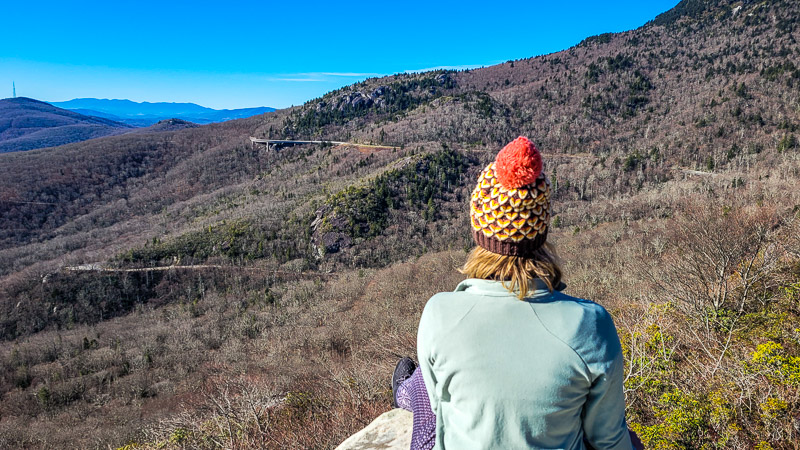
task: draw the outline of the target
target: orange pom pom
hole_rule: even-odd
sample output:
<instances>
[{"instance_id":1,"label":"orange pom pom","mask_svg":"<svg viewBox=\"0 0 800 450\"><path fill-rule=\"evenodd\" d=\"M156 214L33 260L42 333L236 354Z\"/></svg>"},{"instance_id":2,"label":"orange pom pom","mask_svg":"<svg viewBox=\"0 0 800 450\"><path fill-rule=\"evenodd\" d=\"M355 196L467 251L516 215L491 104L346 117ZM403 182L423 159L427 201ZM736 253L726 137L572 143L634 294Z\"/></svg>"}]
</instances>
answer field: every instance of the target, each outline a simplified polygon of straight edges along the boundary
<instances>
[{"instance_id":1,"label":"orange pom pom","mask_svg":"<svg viewBox=\"0 0 800 450\"><path fill-rule=\"evenodd\" d=\"M495 171L497 178L501 185L507 189L515 189L532 183L538 178L541 173L543 165L541 156L538 150L533 143L526 138L521 136L516 139L504 147L498 154L495 161Z\"/></svg>"}]
</instances>

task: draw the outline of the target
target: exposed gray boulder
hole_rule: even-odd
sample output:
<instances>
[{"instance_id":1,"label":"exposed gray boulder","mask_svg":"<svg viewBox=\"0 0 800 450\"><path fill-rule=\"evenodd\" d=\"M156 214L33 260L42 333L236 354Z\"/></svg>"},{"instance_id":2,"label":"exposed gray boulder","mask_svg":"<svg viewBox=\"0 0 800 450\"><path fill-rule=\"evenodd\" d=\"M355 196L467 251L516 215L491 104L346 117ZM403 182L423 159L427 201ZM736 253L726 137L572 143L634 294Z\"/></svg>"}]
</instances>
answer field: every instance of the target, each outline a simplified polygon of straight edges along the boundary
<instances>
[{"instance_id":1,"label":"exposed gray boulder","mask_svg":"<svg viewBox=\"0 0 800 450\"><path fill-rule=\"evenodd\" d=\"M373 98L364 94L360 91L356 91L348 94L343 95L339 98L338 105L338 110L343 110L348 107L357 108L367 107L371 106L373 102Z\"/></svg>"},{"instance_id":2,"label":"exposed gray boulder","mask_svg":"<svg viewBox=\"0 0 800 450\"><path fill-rule=\"evenodd\" d=\"M406 450L410 448L412 428L412 413L403 409L394 409L381 415L363 429L351 436L338 446L336 450Z\"/></svg>"},{"instance_id":3,"label":"exposed gray boulder","mask_svg":"<svg viewBox=\"0 0 800 450\"><path fill-rule=\"evenodd\" d=\"M371 95L372 99L382 96L387 92L388 88L388 87L382 85L375 89Z\"/></svg>"},{"instance_id":4,"label":"exposed gray boulder","mask_svg":"<svg viewBox=\"0 0 800 450\"><path fill-rule=\"evenodd\" d=\"M367 107L372 104L372 99L364 95L359 92L359 96L356 97L351 100L351 104L354 108L363 107L361 106Z\"/></svg>"}]
</instances>

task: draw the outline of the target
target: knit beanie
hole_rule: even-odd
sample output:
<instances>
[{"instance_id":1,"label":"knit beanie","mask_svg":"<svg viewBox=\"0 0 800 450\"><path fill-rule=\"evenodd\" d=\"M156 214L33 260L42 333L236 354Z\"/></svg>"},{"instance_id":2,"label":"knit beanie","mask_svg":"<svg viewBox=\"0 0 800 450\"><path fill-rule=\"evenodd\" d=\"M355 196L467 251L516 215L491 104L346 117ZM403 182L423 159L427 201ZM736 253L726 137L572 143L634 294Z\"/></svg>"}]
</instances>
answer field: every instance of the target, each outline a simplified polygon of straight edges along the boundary
<instances>
[{"instance_id":1,"label":"knit beanie","mask_svg":"<svg viewBox=\"0 0 800 450\"><path fill-rule=\"evenodd\" d=\"M499 152L494 162L490 163L481 173L471 198L470 216L474 239L477 245L491 252L503 255L528 257L545 243L547 235L550 216L550 182L543 170L542 159L537 147L525 137L518 137Z\"/></svg>"}]
</instances>

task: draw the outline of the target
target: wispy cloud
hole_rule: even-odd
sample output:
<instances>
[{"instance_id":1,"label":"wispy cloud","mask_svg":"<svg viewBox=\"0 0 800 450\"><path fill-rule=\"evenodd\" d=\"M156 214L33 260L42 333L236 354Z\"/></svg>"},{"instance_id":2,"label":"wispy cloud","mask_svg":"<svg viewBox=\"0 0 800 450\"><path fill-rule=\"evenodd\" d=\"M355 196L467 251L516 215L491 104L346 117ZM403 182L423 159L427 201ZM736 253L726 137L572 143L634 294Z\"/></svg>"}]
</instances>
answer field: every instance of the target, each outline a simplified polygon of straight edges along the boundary
<instances>
[{"instance_id":1,"label":"wispy cloud","mask_svg":"<svg viewBox=\"0 0 800 450\"><path fill-rule=\"evenodd\" d=\"M266 80L273 81L296 82L323 82L328 80L320 78L310 78L288 77L270 77Z\"/></svg>"},{"instance_id":2,"label":"wispy cloud","mask_svg":"<svg viewBox=\"0 0 800 450\"><path fill-rule=\"evenodd\" d=\"M441 70L459 70L474 69L484 67L486 66L482 64L477 64L471 65L467 64L468 65L439 66L420 69L404 70L405 73L418 73L430 71Z\"/></svg>"},{"instance_id":3,"label":"wispy cloud","mask_svg":"<svg viewBox=\"0 0 800 450\"><path fill-rule=\"evenodd\" d=\"M266 79L270 81L293 82L326 82L337 81L343 78L363 78L377 76L383 76L386 74L374 73L348 72L304 72L302 73L294 73L274 74L276 75L266 77Z\"/></svg>"},{"instance_id":4,"label":"wispy cloud","mask_svg":"<svg viewBox=\"0 0 800 450\"><path fill-rule=\"evenodd\" d=\"M369 73L347 72L322 72L321 75L340 77L365 77L382 76L386 74L374 73Z\"/></svg>"},{"instance_id":5,"label":"wispy cloud","mask_svg":"<svg viewBox=\"0 0 800 450\"><path fill-rule=\"evenodd\" d=\"M357 78L380 77L390 75L383 73L359 72L300 72L296 73L288 73L276 74L266 77L267 81L290 82L317 82L321 83L328 82L341 82L341 78ZM400 73L417 73L440 70L462 70L479 68L488 66L486 64L467 64L463 65L447 65L418 69L412 69L406 70Z\"/></svg>"}]
</instances>

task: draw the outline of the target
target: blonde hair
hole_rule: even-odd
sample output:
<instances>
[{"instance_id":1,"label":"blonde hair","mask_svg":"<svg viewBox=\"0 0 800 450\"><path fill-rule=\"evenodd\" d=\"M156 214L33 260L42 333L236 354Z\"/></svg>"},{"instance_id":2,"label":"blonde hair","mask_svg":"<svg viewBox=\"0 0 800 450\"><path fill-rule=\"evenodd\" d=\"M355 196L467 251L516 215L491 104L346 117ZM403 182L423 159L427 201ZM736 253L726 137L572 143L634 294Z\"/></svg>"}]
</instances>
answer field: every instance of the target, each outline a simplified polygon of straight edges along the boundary
<instances>
[{"instance_id":1,"label":"blonde hair","mask_svg":"<svg viewBox=\"0 0 800 450\"><path fill-rule=\"evenodd\" d=\"M475 278L502 281L504 287L514 294L521 300L525 298L529 291L529 281L534 278L539 278L545 283L551 292L560 284L562 274L558 258L553 247L549 243L545 244L528 257L502 255L491 252L477 245L470 253L464 266L458 270L471 278Z\"/></svg>"}]
</instances>

